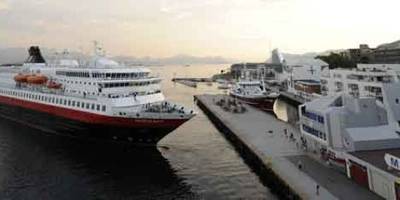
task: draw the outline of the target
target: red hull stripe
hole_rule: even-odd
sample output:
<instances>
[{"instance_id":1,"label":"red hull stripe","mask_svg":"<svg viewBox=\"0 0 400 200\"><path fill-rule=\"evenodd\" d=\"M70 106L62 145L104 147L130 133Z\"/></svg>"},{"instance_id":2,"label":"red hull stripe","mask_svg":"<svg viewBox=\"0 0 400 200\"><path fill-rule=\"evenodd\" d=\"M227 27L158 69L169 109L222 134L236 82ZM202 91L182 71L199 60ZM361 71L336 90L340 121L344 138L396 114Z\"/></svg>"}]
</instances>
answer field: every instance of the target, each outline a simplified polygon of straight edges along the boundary
<instances>
[{"instance_id":1,"label":"red hull stripe","mask_svg":"<svg viewBox=\"0 0 400 200\"><path fill-rule=\"evenodd\" d=\"M177 127L184 123L188 119L150 119L138 118L140 119L127 118L108 116L85 112L56 106L43 104L4 96L0 96L0 103L8 105L21 107L61 117L82 122L90 124L107 125L113 126L130 127L150 127L148 128L157 127Z\"/></svg>"},{"instance_id":2,"label":"red hull stripe","mask_svg":"<svg viewBox=\"0 0 400 200\"><path fill-rule=\"evenodd\" d=\"M234 95L231 94L232 97L236 98L245 103L256 107L266 111L272 111L275 99L271 98L253 98L255 99L250 98L246 98Z\"/></svg>"}]
</instances>

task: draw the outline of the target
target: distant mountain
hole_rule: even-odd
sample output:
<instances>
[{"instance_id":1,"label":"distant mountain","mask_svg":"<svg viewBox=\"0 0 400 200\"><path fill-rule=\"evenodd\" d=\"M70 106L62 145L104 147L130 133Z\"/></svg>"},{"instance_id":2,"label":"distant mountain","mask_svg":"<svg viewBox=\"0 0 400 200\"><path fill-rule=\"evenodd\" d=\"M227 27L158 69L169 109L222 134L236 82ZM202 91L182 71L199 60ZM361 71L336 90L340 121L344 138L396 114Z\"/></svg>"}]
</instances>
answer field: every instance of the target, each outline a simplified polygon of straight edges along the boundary
<instances>
[{"instance_id":1,"label":"distant mountain","mask_svg":"<svg viewBox=\"0 0 400 200\"><path fill-rule=\"evenodd\" d=\"M396 49L400 48L400 40L399 40L389 43L382 44L377 46L377 48L382 49Z\"/></svg>"},{"instance_id":2,"label":"distant mountain","mask_svg":"<svg viewBox=\"0 0 400 200\"><path fill-rule=\"evenodd\" d=\"M0 48L0 64L5 64L22 63L27 57L27 50L22 48Z\"/></svg>"},{"instance_id":3,"label":"distant mountain","mask_svg":"<svg viewBox=\"0 0 400 200\"><path fill-rule=\"evenodd\" d=\"M283 53L279 53L281 54L283 59L285 60L286 64L291 65L325 65L327 64L318 59L315 59L316 56L326 54L330 54L328 53L333 51L326 52L320 52L322 53L312 52L301 54ZM272 63L272 58L267 59L267 63Z\"/></svg>"},{"instance_id":4,"label":"distant mountain","mask_svg":"<svg viewBox=\"0 0 400 200\"><path fill-rule=\"evenodd\" d=\"M233 59L229 59L217 56L201 57L186 55L183 54L170 57L163 58L145 57L121 56L115 56L111 58L117 61L128 64L154 65L163 65L180 64L184 65L189 64L223 64L230 63L234 62ZM28 56L27 49L23 48L0 48L0 64L4 64L23 63ZM61 52L60 50L44 48L40 48L45 59L49 59L55 56L56 52ZM73 58L88 59L89 56L73 51L68 54Z\"/></svg>"},{"instance_id":5,"label":"distant mountain","mask_svg":"<svg viewBox=\"0 0 400 200\"><path fill-rule=\"evenodd\" d=\"M223 64L235 62L231 59L229 59L217 56L213 57L214 56L208 57L200 57L188 55L177 55L175 56L163 58L145 57L136 58L138 57L116 56L118 57L112 57L117 61L129 64L134 64L155 65L168 65L177 64L181 65L190 64Z\"/></svg>"}]
</instances>

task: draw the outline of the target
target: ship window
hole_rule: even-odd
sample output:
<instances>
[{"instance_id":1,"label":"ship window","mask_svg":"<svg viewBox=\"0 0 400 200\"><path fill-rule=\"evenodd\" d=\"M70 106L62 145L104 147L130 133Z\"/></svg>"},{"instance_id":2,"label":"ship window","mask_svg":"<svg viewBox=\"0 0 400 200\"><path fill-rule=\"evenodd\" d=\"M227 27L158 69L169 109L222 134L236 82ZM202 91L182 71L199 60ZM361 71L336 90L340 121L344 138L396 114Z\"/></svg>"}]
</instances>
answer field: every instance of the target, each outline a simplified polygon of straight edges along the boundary
<instances>
[{"instance_id":1,"label":"ship window","mask_svg":"<svg viewBox=\"0 0 400 200\"><path fill-rule=\"evenodd\" d=\"M81 108L84 108L84 102L81 103Z\"/></svg>"},{"instance_id":2,"label":"ship window","mask_svg":"<svg viewBox=\"0 0 400 200\"><path fill-rule=\"evenodd\" d=\"M102 111L105 112L106 110L106 106L104 104L102 107Z\"/></svg>"},{"instance_id":3,"label":"ship window","mask_svg":"<svg viewBox=\"0 0 400 200\"><path fill-rule=\"evenodd\" d=\"M86 109L89 109L90 108L90 104L88 103L86 103Z\"/></svg>"},{"instance_id":4,"label":"ship window","mask_svg":"<svg viewBox=\"0 0 400 200\"><path fill-rule=\"evenodd\" d=\"M97 104L96 109L98 111L100 111L100 106L101 105Z\"/></svg>"},{"instance_id":5,"label":"ship window","mask_svg":"<svg viewBox=\"0 0 400 200\"><path fill-rule=\"evenodd\" d=\"M71 104L71 101L69 99L68 101L68 106L72 105Z\"/></svg>"},{"instance_id":6,"label":"ship window","mask_svg":"<svg viewBox=\"0 0 400 200\"><path fill-rule=\"evenodd\" d=\"M68 100L64 99L64 105L67 105L67 101Z\"/></svg>"},{"instance_id":7,"label":"ship window","mask_svg":"<svg viewBox=\"0 0 400 200\"><path fill-rule=\"evenodd\" d=\"M75 106L75 101L72 101L72 106Z\"/></svg>"},{"instance_id":8,"label":"ship window","mask_svg":"<svg viewBox=\"0 0 400 200\"><path fill-rule=\"evenodd\" d=\"M91 104L91 109L94 110L95 108L95 104Z\"/></svg>"}]
</instances>

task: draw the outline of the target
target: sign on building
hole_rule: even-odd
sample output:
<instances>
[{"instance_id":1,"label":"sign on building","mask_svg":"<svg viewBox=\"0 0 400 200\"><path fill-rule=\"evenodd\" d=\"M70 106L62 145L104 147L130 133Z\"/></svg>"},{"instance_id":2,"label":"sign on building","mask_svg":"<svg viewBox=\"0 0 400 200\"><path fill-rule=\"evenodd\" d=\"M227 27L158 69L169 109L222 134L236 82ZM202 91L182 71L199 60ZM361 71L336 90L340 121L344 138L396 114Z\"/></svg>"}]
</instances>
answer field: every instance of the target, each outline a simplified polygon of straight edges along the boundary
<instances>
[{"instance_id":1,"label":"sign on building","mask_svg":"<svg viewBox=\"0 0 400 200\"><path fill-rule=\"evenodd\" d=\"M400 170L400 158L394 156L390 154L386 153L384 157L384 159L387 165L392 168L398 170Z\"/></svg>"}]
</instances>

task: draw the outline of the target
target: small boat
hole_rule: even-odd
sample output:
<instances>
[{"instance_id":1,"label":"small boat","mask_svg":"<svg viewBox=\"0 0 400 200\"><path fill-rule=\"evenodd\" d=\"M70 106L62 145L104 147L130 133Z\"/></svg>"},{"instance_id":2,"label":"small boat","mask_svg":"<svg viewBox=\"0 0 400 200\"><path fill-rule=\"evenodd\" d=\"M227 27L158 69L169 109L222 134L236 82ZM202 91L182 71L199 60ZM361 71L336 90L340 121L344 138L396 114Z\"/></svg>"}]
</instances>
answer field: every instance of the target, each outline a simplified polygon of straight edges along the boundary
<instances>
[{"instance_id":1,"label":"small boat","mask_svg":"<svg viewBox=\"0 0 400 200\"><path fill-rule=\"evenodd\" d=\"M14 80L18 83L26 83L27 81L28 75L19 73L19 75L18 73L15 77L14 75Z\"/></svg>"},{"instance_id":2,"label":"small boat","mask_svg":"<svg viewBox=\"0 0 400 200\"><path fill-rule=\"evenodd\" d=\"M27 83L32 84L41 85L46 83L48 79L46 76L42 75L39 74L39 75L34 74L32 75L27 76Z\"/></svg>"},{"instance_id":3,"label":"small boat","mask_svg":"<svg viewBox=\"0 0 400 200\"><path fill-rule=\"evenodd\" d=\"M228 82L222 82L224 83L219 83L218 87L216 88L221 89L230 89L231 86L230 85Z\"/></svg>"},{"instance_id":4,"label":"small boat","mask_svg":"<svg viewBox=\"0 0 400 200\"><path fill-rule=\"evenodd\" d=\"M265 111L269 111L269 112L273 111L273 105L276 99L279 95L279 93L270 91L267 91L261 81L239 81L234 85L230 91L230 96L231 96L245 103L253 106Z\"/></svg>"},{"instance_id":5,"label":"small boat","mask_svg":"<svg viewBox=\"0 0 400 200\"><path fill-rule=\"evenodd\" d=\"M227 82L227 80L223 79L216 79L215 81L218 83L222 84Z\"/></svg>"},{"instance_id":6,"label":"small boat","mask_svg":"<svg viewBox=\"0 0 400 200\"><path fill-rule=\"evenodd\" d=\"M187 86L196 88L197 87L197 83L193 81L185 80L177 80L179 81L175 81L177 82Z\"/></svg>"}]
</instances>

